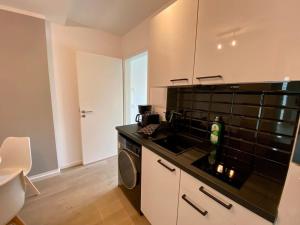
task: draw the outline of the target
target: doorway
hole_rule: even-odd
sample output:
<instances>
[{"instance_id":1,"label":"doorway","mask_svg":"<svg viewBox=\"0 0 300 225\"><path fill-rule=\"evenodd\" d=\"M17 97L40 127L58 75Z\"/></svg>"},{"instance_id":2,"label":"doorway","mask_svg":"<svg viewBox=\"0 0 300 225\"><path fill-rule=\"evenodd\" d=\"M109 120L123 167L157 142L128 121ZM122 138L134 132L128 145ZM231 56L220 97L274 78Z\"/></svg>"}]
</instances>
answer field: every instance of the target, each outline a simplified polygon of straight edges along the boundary
<instances>
[{"instance_id":1,"label":"doorway","mask_svg":"<svg viewBox=\"0 0 300 225\"><path fill-rule=\"evenodd\" d=\"M147 104L148 94L148 55L147 51L132 57L125 60L125 64L124 87L124 120L125 124L131 124L135 123L135 118L138 112L138 105L143 105Z\"/></svg>"}]
</instances>

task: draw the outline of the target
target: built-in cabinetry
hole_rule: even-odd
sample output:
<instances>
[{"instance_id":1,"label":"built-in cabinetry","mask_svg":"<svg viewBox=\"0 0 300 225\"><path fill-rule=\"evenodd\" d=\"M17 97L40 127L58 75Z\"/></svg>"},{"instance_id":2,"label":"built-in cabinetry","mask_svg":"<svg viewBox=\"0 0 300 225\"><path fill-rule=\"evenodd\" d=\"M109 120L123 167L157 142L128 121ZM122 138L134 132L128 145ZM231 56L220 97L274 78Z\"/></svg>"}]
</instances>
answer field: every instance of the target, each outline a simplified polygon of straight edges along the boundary
<instances>
[{"instance_id":1,"label":"built-in cabinetry","mask_svg":"<svg viewBox=\"0 0 300 225\"><path fill-rule=\"evenodd\" d=\"M215 0L178 0L151 20L150 25L149 66L149 77L151 86L162 86L196 84L235 83L294 80L300 80L300 67L298 62L300 49L300 32L297 28L297 22L300 18L297 10L300 6L300 2L292 0L283 1L265 0L248 0L244 1L234 0L223 1ZM197 17L197 4L199 4L198 11L198 20ZM170 82L180 78L178 82Z\"/></svg>"},{"instance_id":2,"label":"built-in cabinetry","mask_svg":"<svg viewBox=\"0 0 300 225\"><path fill-rule=\"evenodd\" d=\"M227 225L272 225L267 221L211 188L205 184L189 175L164 159L160 157L147 148L143 147L142 152L142 180L141 210L152 225L214 225L218 225L222 224Z\"/></svg>"},{"instance_id":3,"label":"built-in cabinetry","mask_svg":"<svg viewBox=\"0 0 300 225\"><path fill-rule=\"evenodd\" d=\"M185 172L181 171L180 192L179 197L178 220L177 225L221 225L219 224L228 225L237 225L241 224L246 225L271 225L272 223L267 221L261 217L248 210L230 199L226 197L202 182L194 178Z\"/></svg>"},{"instance_id":4,"label":"built-in cabinetry","mask_svg":"<svg viewBox=\"0 0 300 225\"><path fill-rule=\"evenodd\" d=\"M162 158L155 154L151 151L143 147L142 150L142 177L141 184L142 182L141 197L141 210L152 225L176 225L177 215L178 198L180 177L180 169L170 163Z\"/></svg>"},{"instance_id":5,"label":"built-in cabinetry","mask_svg":"<svg viewBox=\"0 0 300 225\"><path fill-rule=\"evenodd\" d=\"M177 0L177 1L157 15L150 21L149 60L149 79L151 87L158 86L185 85L192 84L196 33L197 9L198 0Z\"/></svg>"},{"instance_id":6,"label":"built-in cabinetry","mask_svg":"<svg viewBox=\"0 0 300 225\"><path fill-rule=\"evenodd\" d=\"M286 10L281 1L265 0L248 0L244 1L232 0L227 1L209 0L199 0L198 27L195 61L195 67L194 84L221 83L236 83L253 82L276 81L282 81L288 77L292 78L292 74L290 74L288 65L289 65L292 38L295 32L294 22L287 17L290 10ZM200 79L204 76L214 76L219 74L223 77ZM287 4L292 1L288 0Z\"/></svg>"}]
</instances>

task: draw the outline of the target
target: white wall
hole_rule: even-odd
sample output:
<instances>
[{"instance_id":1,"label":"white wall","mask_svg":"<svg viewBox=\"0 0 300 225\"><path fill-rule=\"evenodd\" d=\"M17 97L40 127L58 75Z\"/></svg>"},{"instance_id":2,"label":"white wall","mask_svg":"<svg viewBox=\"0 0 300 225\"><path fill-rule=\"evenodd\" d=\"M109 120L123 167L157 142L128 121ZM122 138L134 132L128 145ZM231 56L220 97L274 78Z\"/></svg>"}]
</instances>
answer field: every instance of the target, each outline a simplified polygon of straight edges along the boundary
<instances>
[{"instance_id":1,"label":"white wall","mask_svg":"<svg viewBox=\"0 0 300 225\"><path fill-rule=\"evenodd\" d=\"M149 23L150 19L148 18L141 23L126 34L122 37L122 54L124 59L126 59L141 53L147 51L148 47L149 33Z\"/></svg>"},{"instance_id":2,"label":"white wall","mask_svg":"<svg viewBox=\"0 0 300 225\"><path fill-rule=\"evenodd\" d=\"M54 106L55 127L57 146L58 159L60 168L64 168L81 162L82 158L81 145L80 120L78 94L76 68L76 64L75 51L82 51L114 57L122 58L121 38L111 34L86 28L67 27L51 23L50 27L51 32L50 41L52 46L53 64L53 89L52 97L56 98L53 102Z\"/></svg>"},{"instance_id":3,"label":"white wall","mask_svg":"<svg viewBox=\"0 0 300 225\"><path fill-rule=\"evenodd\" d=\"M151 18L170 5L177 0L169 0L169 1L156 11L150 16L135 27L122 37L122 49L123 59L129 58L143 52L147 51L148 47L149 39L149 25Z\"/></svg>"},{"instance_id":4,"label":"white wall","mask_svg":"<svg viewBox=\"0 0 300 225\"><path fill-rule=\"evenodd\" d=\"M149 39L149 24L151 17L141 23L136 27L122 37L122 43L123 59L126 59L145 51L147 51L148 47ZM148 93L148 103L153 105L155 111L161 114L163 119L163 112L165 111L166 107L167 89L165 88L149 88Z\"/></svg>"},{"instance_id":5,"label":"white wall","mask_svg":"<svg viewBox=\"0 0 300 225\"><path fill-rule=\"evenodd\" d=\"M52 71L53 75L51 79L52 87L53 107L58 159L60 168L64 168L70 166L80 163L82 159L79 108L78 93L76 72L75 55L75 51L82 51L114 57L117 57L125 59L143 52L147 51L149 34L149 25L150 17L122 37L119 37L108 33L86 28L72 27L67 27L52 23L48 26L50 41L49 46L51 46L50 53L53 56L51 62L53 66ZM148 102L160 107L160 111L164 111L166 99L165 95L166 91L161 89L156 91L151 90L148 94ZM159 102L153 100L158 98Z\"/></svg>"},{"instance_id":6,"label":"white wall","mask_svg":"<svg viewBox=\"0 0 300 225\"><path fill-rule=\"evenodd\" d=\"M4 10L0 10L0 28L1 32L0 37L0 94L1 98L0 109L0 144L6 137L13 136L23 136L31 138L31 147L33 163L30 175L34 175L58 169L55 139L55 134L53 124L53 118L48 66L47 55L47 45L45 31L45 20Z\"/></svg>"}]
</instances>

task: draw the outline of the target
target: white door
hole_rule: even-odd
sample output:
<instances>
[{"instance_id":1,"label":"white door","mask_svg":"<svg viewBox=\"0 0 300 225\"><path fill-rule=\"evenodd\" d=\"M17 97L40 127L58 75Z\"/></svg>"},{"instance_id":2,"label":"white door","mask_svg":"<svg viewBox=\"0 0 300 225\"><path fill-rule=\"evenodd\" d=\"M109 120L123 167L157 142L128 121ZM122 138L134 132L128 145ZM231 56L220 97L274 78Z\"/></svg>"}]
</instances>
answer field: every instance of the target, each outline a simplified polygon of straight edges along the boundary
<instances>
[{"instance_id":1,"label":"white door","mask_svg":"<svg viewBox=\"0 0 300 225\"><path fill-rule=\"evenodd\" d=\"M122 63L121 59L108 57L99 55L81 52L77 52L76 58L77 62L77 71L81 120L82 151L83 155L83 164L87 164L110 157L117 154L117 133L114 127L123 123L123 101L122 78Z\"/></svg>"}]
</instances>

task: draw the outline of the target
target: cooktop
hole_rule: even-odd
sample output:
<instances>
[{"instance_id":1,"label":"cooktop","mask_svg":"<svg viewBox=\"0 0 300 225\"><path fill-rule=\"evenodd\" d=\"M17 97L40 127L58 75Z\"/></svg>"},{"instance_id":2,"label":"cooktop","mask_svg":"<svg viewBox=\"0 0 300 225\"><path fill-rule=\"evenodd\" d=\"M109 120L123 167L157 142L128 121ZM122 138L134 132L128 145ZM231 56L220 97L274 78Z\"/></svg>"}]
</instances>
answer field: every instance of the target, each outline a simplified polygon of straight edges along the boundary
<instances>
[{"instance_id":1,"label":"cooktop","mask_svg":"<svg viewBox=\"0 0 300 225\"><path fill-rule=\"evenodd\" d=\"M251 173L251 169L249 167L243 166L245 167L237 166L237 163L234 162L234 159L229 159L224 156L219 160L211 160L208 155L192 163L192 165L219 179L236 188L240 189L246 180L247 180Z\"/></svg>"}]
</instances>

